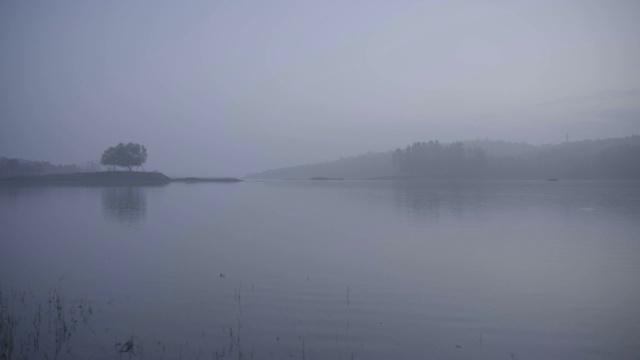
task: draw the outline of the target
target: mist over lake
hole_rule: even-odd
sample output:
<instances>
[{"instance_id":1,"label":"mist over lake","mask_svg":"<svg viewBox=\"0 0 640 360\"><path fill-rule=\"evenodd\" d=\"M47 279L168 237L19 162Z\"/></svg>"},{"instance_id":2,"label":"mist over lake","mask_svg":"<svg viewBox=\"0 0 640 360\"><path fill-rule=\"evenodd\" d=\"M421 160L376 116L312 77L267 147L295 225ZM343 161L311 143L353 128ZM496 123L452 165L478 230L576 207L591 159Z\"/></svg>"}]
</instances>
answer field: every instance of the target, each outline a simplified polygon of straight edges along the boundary
<instances>
[{"instance_id":1,"label":"mist over lake","mask_svg":"<svg viewBox=\"0 0 640 360\"><path fill-rule=\"evenodd\" d=\"M131 357L135 358L374 359L446 358L451 359L631 359L639 353L640 315L638 311L640 262L640 187L637 181L248 181L234 184L173 184L146 187L0 186L1 237L0 276L4 312L19 320L13 329L16 340L15 353L37 358L44 354L64 359ZM41 315L39 346L34 346L35 313ZM60 324L68 324L69 337L55 331Z\"/></svg>"},{"instance_id":2,"label":"mist over lake","mask_svg":"<svg viewBox=\"0 0 640 360\"><path fill-rule=\"evenodd\" d=\"M94 359L501 360L640 360L640 20L640 1L579 0L279 1L0 0L0 360L45 359Z\"/></svg>"}]
</instances>

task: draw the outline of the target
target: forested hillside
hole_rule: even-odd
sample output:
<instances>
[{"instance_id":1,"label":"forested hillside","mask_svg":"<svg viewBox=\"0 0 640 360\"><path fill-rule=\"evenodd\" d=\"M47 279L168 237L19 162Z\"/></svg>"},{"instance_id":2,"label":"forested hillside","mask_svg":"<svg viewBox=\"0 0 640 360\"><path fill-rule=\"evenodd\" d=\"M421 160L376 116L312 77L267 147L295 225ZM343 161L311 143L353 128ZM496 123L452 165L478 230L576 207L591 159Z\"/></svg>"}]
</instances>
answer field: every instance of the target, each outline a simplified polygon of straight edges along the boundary
<instances>
[{"instance_id":1,"label":"forested hillside","mask_svg":"<svg viewBox=\"0 0 640 360\"><path fill-rule=\"evenodd\" d=\"M315 177L354 179L419 177L420 178L447 178L532 179L561 178L604 179L640 179L640 136L634 135L628 137L570 142L535 146L523 143L513 143L504 141L474 140L447 144L436 141L417 142L393 151L367 154L343 158L334 161L276 169L250 175L246 178L261 179L307 179Z\"/></svg>"}]
</instances>

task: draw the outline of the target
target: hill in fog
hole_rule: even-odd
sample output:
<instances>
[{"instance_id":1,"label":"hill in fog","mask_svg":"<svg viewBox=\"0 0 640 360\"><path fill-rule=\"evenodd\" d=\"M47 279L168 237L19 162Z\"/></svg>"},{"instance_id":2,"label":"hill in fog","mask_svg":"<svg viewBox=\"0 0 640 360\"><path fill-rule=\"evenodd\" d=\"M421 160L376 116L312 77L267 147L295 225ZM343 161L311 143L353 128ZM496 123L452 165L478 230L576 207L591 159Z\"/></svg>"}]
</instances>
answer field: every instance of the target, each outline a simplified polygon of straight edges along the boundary
<instances>
[{"instance_id":1,"label":"hill in fog","mask_svg":"<svg viewBox=\"0 0 640 360\"><path fill-rule=\"evenodd\" d=\"M365 179L382 176L388 176L394 173L394 166L392 160L392 151L386 152L371 152L357 156L343 157L337 160L319 163L295 166L269 170L262 172L249 174L245 178L252 179L308 179L312 177L342 178L349 179Z\"/></svg>"},{"instance_id":2,"label":"hill in fog","mask_svg":"<svg viewBox=\"0 0 640 360\"><path fill-rule=\"evenodd\" d=\"M370 152L366 154L341 158L333 161L274 169L247 175L247 179L307 179L315 177L354 179L364 179L394 177L458 178L528 178L535 179L553 177L576 178L640 178L640 136L634 135L629 137L578 141L534 146L529 144L477 139L448 144L435 141L414 143L405 148L383 152Z\"/></svg>"}]
</instances>

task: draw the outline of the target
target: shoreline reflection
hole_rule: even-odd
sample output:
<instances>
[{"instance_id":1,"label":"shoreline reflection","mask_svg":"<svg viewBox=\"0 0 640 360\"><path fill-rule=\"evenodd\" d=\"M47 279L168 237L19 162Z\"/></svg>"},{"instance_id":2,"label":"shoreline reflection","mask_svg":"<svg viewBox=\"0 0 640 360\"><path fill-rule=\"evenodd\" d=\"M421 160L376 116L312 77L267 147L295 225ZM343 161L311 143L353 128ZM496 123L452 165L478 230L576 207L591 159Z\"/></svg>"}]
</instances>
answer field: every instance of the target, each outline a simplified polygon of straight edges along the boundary
<instances>
[{"instance_id":1,"label":"shoreline reflection","mask_svg":"<svg viewBox=\"0 0 640 360\"><path fill-rule=\"evenodd\" d=\"M106 219L128 226L141 222L146 218L146 193L144 188L140 187L110 187L102 189L102 202L103 212Z\"/></svg>"}]
</instances>

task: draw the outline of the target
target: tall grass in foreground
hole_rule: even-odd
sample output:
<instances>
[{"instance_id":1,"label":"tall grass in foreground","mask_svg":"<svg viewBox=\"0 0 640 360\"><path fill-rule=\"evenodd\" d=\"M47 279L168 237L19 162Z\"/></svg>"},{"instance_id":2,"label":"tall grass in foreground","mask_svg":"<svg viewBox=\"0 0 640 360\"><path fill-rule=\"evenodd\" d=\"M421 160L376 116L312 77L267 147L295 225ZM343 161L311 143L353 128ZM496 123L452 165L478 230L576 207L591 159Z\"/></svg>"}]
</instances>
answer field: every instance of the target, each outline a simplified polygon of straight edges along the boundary
<instances>
[{"instance_id":1,"label":"tall grass in foreground","mask_svg":"<svg viewBox=\"0 0 640 360\"><path fill-rule=\"evenodd\" d=\"M234 300L237 304L236 326L222 327L219 333L213 334L215 339L206 340L204 329L200 340L210 345L206 349L185 343L154 341L147 347L144 341L136 335L121 336L107 328L97 332L93 329L91 320L94 314L94 307L91 301L81 298L71 302L61 295L58 288L49 291L45 300L37 297L32 292L3 292L0 285L0 360L28 359L142 359L146 354L149 359L254 359L254 348L244 351L241 339L242 321L241 315L242 309L241 294L239 290L234 290Z\"/></svg>"},{"instance_id":2,"label":"tall grass in foreground","mask_svg":"<svg viewBox=\"0 0 640 360\"><path fill-rule=\"evenodd\" d=\"M229 311L230 318L221 322L215 321L210 328L197 333L192 333L188 339L179 339L182 335L174 332L172 328L164 329L175 338L168 338L160 341L129 332L131 328L117 330L106 326L114 326L109 314L122 309L112 308L113 300L101 302L82 298L71 301L62 296L58 287L48 291L44 297L38 297L30 292L3 292L0 285L0 360L25 359L145 359L248 359L261 358L310 360L323 358L340 359L350 359L361 358L362 342L357 350L347 343L332 356L319 357L314 346L314 339L300 334L285 336L276 333L272 334L271 342L257 342L252 339L251 324L244 324L243 313L250 313L251 301L247 302L241 286L233 289L233 310ZM346 287L346 308L352 307L351 289ZM514 353L510 352L499 358L515 360L521 359ZM463 351L462 345L454 345L453 352ZM461 358L450 353L445 353L450 358ZM346 324L349 333L349 321L347 317Z\"/></svg>"},{"instance_id":3,"label":"tall grass in foreground","mask_svg":"<svg viewBox=\"0 0 640 360\"><path fill-rule=\"evenodd\" d=\"M0 359L23 359L38 358L57 359L69 357L73 350L72 335L81 333L86 334L94 332L89 325L89 319L93 312L92 306L83 298L76 301L68 302L56 289L49 291L47 298L44 303L36 300L36 296L29 292L12 292L6 295L0 287Z\"/></svg>"}]
</instances>

